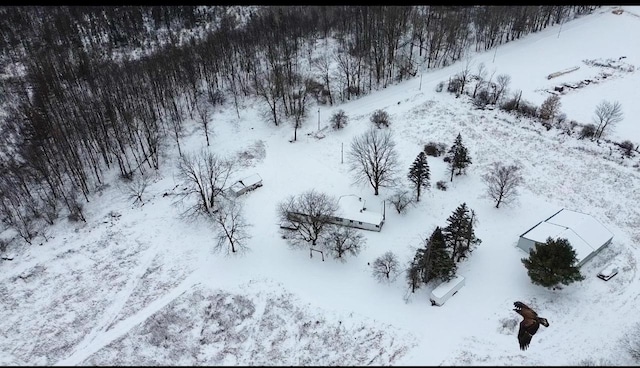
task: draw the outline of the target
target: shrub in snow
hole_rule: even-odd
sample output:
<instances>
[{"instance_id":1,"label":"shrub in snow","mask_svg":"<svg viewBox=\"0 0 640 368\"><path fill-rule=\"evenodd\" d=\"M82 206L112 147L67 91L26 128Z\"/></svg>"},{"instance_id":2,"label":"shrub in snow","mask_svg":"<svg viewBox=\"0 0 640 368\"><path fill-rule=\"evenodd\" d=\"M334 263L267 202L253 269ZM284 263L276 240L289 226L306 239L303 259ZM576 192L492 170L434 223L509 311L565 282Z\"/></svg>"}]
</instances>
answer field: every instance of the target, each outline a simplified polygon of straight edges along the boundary
<instances>
[{"instance_id":1,"label":"shrub in snow","mask_svg":"<svg viewBox=\"0 0 640 368\"><path fill-rule=\"evenodd\" d=\"M636 322L634 326L622 337L621 342L623 346L626 351L634 361L636 363L640 363L640 323Z\"/></svg>"},{"instance_id":2,"label":"shrub in snow","mask_svg":"<svg viewBox=\"0 0 640 368\"><path fill-rule=\"evenodd\" d=\"M625 141L618 143L619 147L623 150L623 154L628 157L630 157L632 156L632 152L634 149L634 143L629 140L625 140Z\"/></svg>"},{"instance_id":3,"label":"shrub in snow","mask_svg":"<svg viewBox=\"0 0 640 368\"><path fill-rule=\"evenodd\" d=\"M370 118L371 121L375 124L377 128L388 127L389 127L390 123L389 116L387 112L383 110L379 109L374 112Z\"/></svg>"},{"instance_id":4,"label":"shrub in snow","mask_svg":"<svg viewBox=\"0 0 640 368\"><path fill-rule=\"evenodd\" d=\"M480 89L473 100L474 107L475 106L480 109L484 109L490 102L491 101L491 97L489 93L486 89Z\"/></svg>"},{"instance_id":5,"label":"shrub in snow","mask_svg":"<svg viewBox=\"0 0 640 368\"><path fill-rule=\"evenodd\" d=\"M587 359L583 359L576 365L581 366L612 366L613 364L605 358L601 358L597 360L593 358L585 358Z\"/></svg>"},{"instance_id":6,"label":"shrub in snow","mask_svg":"<svg viewBox=\"0 0 640 368\"><path fill-rule=\"evenodd\" d=\"M331 127L336 130L342 129L346 126L348 122L348 118L346 114L343 110L339 110L333 114L330 120L331 124Z\"/></svg>"},{"instance_id":7,"label":"shrub in snow","mask_svg":"<svg viewBox=\"0 0 640 368\"><path fill-rule=\"evenodd\" d=\"M443 143L439 143L431 141L424 145L424 151L427 156L438 157L440 156L446 152L446 145Z\"/></svg>"},{"instance_id":8,"label":"shrub in snow","mask_svg":"<svg viewBox=\"0 0 640 368\"><path fill-rule=\"evenodd\" d=\"M387 199L393 204L395 209L396 209L399 215L405 212L407 208L412 202L412 198L410 192L407 190L396 190L393 195Z\"/></svg>"},{"instance_id":9,"label":"shrub in snow","mask_svg":"<svg viewBox=\"0 0 640 368\"><path fill-rule=\"evenodd\" d=\"M516 330L518 326L520 321L516 318L504 318L500 320L500 326L498 329L499 332L503 334L509 335L513 334Z\"/></svg>"},{"instance_id":10,"label":"shrub in snow","mask_svg":"<svg viewBox=\"0 0 640 368\"><path fill-rule=\"evenodd\" d=\"M441 180L436 183L436 188L440 190L445 191L447 190L447 185L445 181Z\"/></svg>"},{"instance_id":11,"label":"shrub in snow","mask_svg":"<svg viewBox=\"0 0 640 368\"><path fill-rule=\"evenodd\" d=\"M594 124L587 124L582 127L580 134L580 139L589 138L593 138L595 135L596 128Z\"/></svg>"},{"instance_id":12,"label":"shrub in snow","mask_svg":"<svg viewBox=\"0 0 640 368\"><path fill-rule=\"evenodd\" d=\"M509 99L499 106L501 110L508 112L517 111L519 104L519 99L515 97L514 97L510 99Z\"/></svg>"},{"instance_id":13,"label":"shrub in snow","mask_svg":"<svg viewBox=\"0 0 640 368\"><path fill-rule=\"evenodd\" d=\"M462 83L462 82L459 76L457 75L450 79L449 80L447 87L447 91L451 93L459 93L457 92L461 89Z\"/></svg>"},{"instance_id":14,"label":"shrub in snow","mask_svg":"<svg viewBox=\"0 0 640 368\"><path fill-rule=\"evenodd\" d=\"M519 105L518 106L518 112L523 116L531 118L536 118L538 115L538 110L536 106L532 104L527 101L521 101Z\"/></svg>"}]
</instances>

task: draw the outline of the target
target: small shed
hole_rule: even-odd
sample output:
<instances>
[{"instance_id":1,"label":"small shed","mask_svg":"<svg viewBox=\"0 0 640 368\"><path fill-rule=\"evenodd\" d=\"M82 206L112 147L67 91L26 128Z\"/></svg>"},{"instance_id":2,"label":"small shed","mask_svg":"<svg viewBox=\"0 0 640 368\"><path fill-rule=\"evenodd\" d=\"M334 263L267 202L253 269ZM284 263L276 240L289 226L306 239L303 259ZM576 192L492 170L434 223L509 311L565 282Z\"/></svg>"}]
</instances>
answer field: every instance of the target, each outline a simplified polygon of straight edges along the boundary
<instances>
[{"instance_id":1,"label":"small shed","mask_svg":"<svg viewBox=\"0 0 640 368\"><path fill-rule=\"evenodd\" d=\"M338 225L348 226L367 230L380 231L384 222L384 213L371 210L366 207L366 201L356 195L352 194L340 196L338 200L339 209L335 216L331 222Z\"/></svg>"},{"instance_id":2,"label":"small shed","mask_svg":"<svg viewBox=\"0 0 640 368\"><path fill-rule=\"evenodd\" d=\"M234 183L228 188L228 192L237 197L250 191L262 186L262 179L258 173L251 175L239 180Z\"/></svg>"},{"instance_id":3,"label":"small shed","mask_svg":"<svg viewBox=\"0 0 640 368\"><path fill-rule=\"evenodd\" d=\"M534 248L536 243L545 243L548 238L556 239L563 238L567 239L576 252L578 262L578 266L581 266L596 255L600 251L610 244L613 235L608 229L592 216L582 213L565 209L561 209L550 217L540 222L520 236L518 243L518 247L528 253Z\"/></svg>"},{"instance_id":4,"label":"small shed","mask_svg":"<svg viewBox=\"0 0 640 368\"><path fill-rule=\"evenodd\" d=\"M454 295L464 286L465 282L465 277L458 275L448 281L442 283L432 290L430 294L430 299L432 306L441 306L450 298Z\"/></svg>"}]
</instances>

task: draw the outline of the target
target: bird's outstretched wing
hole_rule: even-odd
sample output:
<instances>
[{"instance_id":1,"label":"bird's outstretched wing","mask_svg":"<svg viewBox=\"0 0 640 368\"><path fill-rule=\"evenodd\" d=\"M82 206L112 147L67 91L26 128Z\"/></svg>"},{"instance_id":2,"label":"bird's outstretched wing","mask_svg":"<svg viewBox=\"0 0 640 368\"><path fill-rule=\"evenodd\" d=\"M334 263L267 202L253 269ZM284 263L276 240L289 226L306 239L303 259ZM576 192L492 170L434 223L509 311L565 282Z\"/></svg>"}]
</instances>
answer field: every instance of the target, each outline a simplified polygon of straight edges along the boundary
<instances>
[{"instance_id":1,"label":"bird's outstretched wing","mask_svg":"<svg viewBox=\"0 0 640 368\"><path fill-rule=\"evenodd\" d=\"M519 301L513 302L515 307L514 311L515 311L524 317L525 319L530 318L534 319L537 317L537 313L529 307L523 303Z\"/></svg>"},{"instance_id":2,"label":"bird's outstretched wing","mask_svg":"<svg viewBox=\"0 0 640 368\"><path fill-rule=\"evenodd\" d=\"M537 331L539 328L540 323L534 319L525 318L520 324L518 335L518 339L521 350L525 350L529 347L532 337Z\"/></svg>"}]
</instances>

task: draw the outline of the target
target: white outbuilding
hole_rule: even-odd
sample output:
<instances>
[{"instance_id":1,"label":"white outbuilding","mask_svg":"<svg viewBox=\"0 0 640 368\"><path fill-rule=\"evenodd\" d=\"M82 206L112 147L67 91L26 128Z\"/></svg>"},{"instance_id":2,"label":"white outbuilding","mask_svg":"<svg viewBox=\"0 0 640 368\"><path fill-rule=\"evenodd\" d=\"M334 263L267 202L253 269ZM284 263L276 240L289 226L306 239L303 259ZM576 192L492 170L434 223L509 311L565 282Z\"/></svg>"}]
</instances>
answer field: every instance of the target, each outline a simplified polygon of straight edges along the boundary
<instances>
[{"instance_id":1,"label":"white outbuilding","mask_svg":"<svg viewBox=\"0 0 640 368\"><path fill-rule=\"evenodd\" d=\"M242 179L235 182L228 188L228 192L236 197L237 197L250 191L262 186L262 179L259 174L255 173Z\"/></svg>"},{"instance_id":2,"label":"white outbuilding","mask_svg":"<svg viewBox=\"0 0 640 368\"><path fill-rule=\"evenodd\" d=\"M540 222L520 236L518 243L518 247L528 253L534 248L536 243L545 243L548 238L557 239L562 238L567 239L576 252L576 256L578 261L578 267L583 265L611 242L613 235L608 229L592 216L582 213L565 209L561 209L550 217Z\"/></svg>"}]
</instances>

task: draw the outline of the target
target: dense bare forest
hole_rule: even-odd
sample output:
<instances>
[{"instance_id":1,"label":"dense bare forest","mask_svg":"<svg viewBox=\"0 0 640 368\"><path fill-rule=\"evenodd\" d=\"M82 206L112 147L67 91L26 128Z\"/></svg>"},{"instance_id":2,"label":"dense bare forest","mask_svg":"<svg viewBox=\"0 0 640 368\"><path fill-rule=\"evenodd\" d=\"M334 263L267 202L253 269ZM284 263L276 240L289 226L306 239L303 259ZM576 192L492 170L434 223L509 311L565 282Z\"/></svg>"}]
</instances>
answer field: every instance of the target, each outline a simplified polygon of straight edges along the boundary
<instances>
[{"instance_id":1,"label":"dense bare forest","mask_svg":"<svg viewBox=\"0 0 640 368\"><path fill-rule=\"evenodd\" d=\"M592 6L357 7L353 6L221 7L182 6L132 7L4 7L0 8L0 196L0 220L28 243L64 213L71 220L84 221L82 205L99 186L106 184L107 173L117 169L125 181L161 167L163 146L176 143L179 153L185 119L196 119L206 134L216 123L210 120L211 107L226 103L238 112L241 101L252 96L265 105L265 122L277 126L286 121L297 121L309 111L309 103L338 104L417 75L421 69L443 67L462 58L467 50L483 51L594 10ZM320 57L311 58L311 51L331 43L336 44Z\"/></svg>"}]
</instances>

